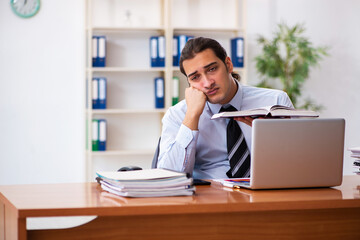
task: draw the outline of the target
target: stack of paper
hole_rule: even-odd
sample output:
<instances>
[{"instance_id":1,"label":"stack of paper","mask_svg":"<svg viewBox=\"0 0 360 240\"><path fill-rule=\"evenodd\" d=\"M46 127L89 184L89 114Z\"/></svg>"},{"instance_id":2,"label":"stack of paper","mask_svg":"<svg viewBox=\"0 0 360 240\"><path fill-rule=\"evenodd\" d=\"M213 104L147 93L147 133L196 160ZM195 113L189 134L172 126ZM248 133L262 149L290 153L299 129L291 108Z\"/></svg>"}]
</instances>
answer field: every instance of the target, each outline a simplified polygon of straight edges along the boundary
<instances>
[{"instance_id":1,"label":"stack of paper","mask_svg":"<svg viewBox=\"0 0 360 240\"><path fill-rule=\"evenodd\" d=\"M215 179L212 181L219 182L225 187L236 188L240 188L246 186L250 186L250 178L233 178L229 179Z\"/></svg>"},{"instance_id":2,"label":"stack of paper","mask_svg":"<svg viewBox=\"0 0 360 240\"><path fill-rule=\"evenodd\" d=\"M129 197L151 197L174 196L186 196L193 195L195 191L195 187L193 185L193 179L188 177L185 173L176 172L163 169L145 169L145 170L118 172L97 172L97 180L101 185L102 189L109 192L120 196Z\"/></svg>"},{"instance_id":3,"label":"stack of paper","mask_svg":"<svg viewBox=\"0 0 360 240\"><path fill-rule=\"evenodd\" d=\"M354 162L353 165L355 169L355 173L360 175L360 147L356 147L352 148L349 148L349 149L351 152L351 157L354 158Z\"/></svg>"}]
</instances>

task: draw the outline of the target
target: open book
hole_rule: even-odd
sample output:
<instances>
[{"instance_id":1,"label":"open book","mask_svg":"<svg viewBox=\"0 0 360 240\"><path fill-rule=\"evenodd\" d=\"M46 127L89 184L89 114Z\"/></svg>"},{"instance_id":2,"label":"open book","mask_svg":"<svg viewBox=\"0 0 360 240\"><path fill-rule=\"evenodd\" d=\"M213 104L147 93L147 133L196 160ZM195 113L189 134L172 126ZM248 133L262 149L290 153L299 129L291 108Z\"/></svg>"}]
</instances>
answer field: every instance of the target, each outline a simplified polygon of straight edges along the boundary
<instances>
[{"instance_id":1,"label":"open book","mask_svg":"<svg viewBox=\"0 0 360 240\"><path fill-rule=\"evenodd\" d=\"M238 117L243 117L247 116L256 117L318 117L319 115L317 112L309 110L295 109L294 109L290 107L279 105L274 105L272 106L268 106L260 108L254 109L245 110L241 111L225 112L218 113L213 115L211 119L223 118Z\"/></svg>"}]
</instances>

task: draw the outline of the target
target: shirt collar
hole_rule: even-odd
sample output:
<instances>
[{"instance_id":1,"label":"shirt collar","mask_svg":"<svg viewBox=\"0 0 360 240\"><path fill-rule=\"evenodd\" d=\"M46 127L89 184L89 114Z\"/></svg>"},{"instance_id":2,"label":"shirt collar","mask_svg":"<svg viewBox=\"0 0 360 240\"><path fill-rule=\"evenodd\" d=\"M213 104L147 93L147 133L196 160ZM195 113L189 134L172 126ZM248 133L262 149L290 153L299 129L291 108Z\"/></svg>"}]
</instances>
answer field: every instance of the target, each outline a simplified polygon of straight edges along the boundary
<instances>
[{"instance_id":1,"label":"shirt collar","mask_svg":"<svg viewBox=\"0 0 360 240\"><path fill-rule=\"evenodd\" d=\"M241 109L242 101L242 97L243 93L241 84L236 80L234 78L234 80L238 87L235 95L231 100L229 103L225 104L224 105L229 105L229 104L236 108L239 112ZM214 114L218 113L223 105L221 105L222 104L213 104L207 101L207 105L212 114Z\"/></svg>"}]
</instances>

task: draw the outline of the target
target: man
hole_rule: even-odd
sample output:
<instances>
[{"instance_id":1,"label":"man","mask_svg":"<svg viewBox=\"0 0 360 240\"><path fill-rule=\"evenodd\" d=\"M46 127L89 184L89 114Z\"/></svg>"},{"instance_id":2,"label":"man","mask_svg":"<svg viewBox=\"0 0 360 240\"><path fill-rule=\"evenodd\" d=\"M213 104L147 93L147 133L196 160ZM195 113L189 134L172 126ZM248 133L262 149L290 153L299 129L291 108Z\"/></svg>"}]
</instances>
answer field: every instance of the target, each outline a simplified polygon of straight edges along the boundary
<instances>
[{"instance_id":1,"label":"man","mask_svg":"<svg viewBox=\"0 0 360 240\"><path fill-rule=\"evenodd\" d=\"M278 104L293 107L292 103L286 93L282 91L243 86L238 81L239 76L233 72L233 65L226 52L218 42L212 39L199 37L188 41L181 53L180 70L187 78L189 86L185 91L185 99L168 110L163 119L163 125L158 163L158 168L165 168L192 174L194 178L207 179L239 177L235 172L230 161L233 158L228 155L227 136L227 126L230 120L226 119L210 120L211 116L226 107L232 106L239 110L243 110ZM253 119L249 117L235 119L235 124L239 126L244 137L243 144L248 155L241 153L248 165L241 177L249 177L251 138L251 124Z\"/></svg>"}]
</instances>

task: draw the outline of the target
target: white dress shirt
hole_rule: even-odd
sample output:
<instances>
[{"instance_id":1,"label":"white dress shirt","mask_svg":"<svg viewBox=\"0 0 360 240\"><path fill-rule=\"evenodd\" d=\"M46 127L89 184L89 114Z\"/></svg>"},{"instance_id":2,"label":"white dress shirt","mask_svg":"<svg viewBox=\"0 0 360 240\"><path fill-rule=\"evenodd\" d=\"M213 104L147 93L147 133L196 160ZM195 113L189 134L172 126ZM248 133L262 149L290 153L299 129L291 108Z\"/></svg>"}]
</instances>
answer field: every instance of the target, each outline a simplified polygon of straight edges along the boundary
<instances>
[{"instance_id":1,"label":"white dress shirt","mask_svg":"<svg viewBox=\"0 0 360 240\"><path fill-rule=\"evenodd\" d=\"M226 130L228 119L219 119L211 120L212 115L219 112L222 104L213 104L206 102L203 112L200 117L198 126L198 130L194 131L182 124L187 108L185 99L173 107L169 108L162 120L163 126L160 145L160 150L158 164L158 168L165 168L192 174L194 178L207 179L221 179L228 178L226 174L230 167L227 151L226 134ZM291 101L285 92L278 90L259 88L242 85L238 82L238 89L236 94L229 103L238 110L245 110L278 104L293 107ZM238 123L244 135L249 149L251 152L251 127L239 121Z\"/></svg>"}]
</instances>

